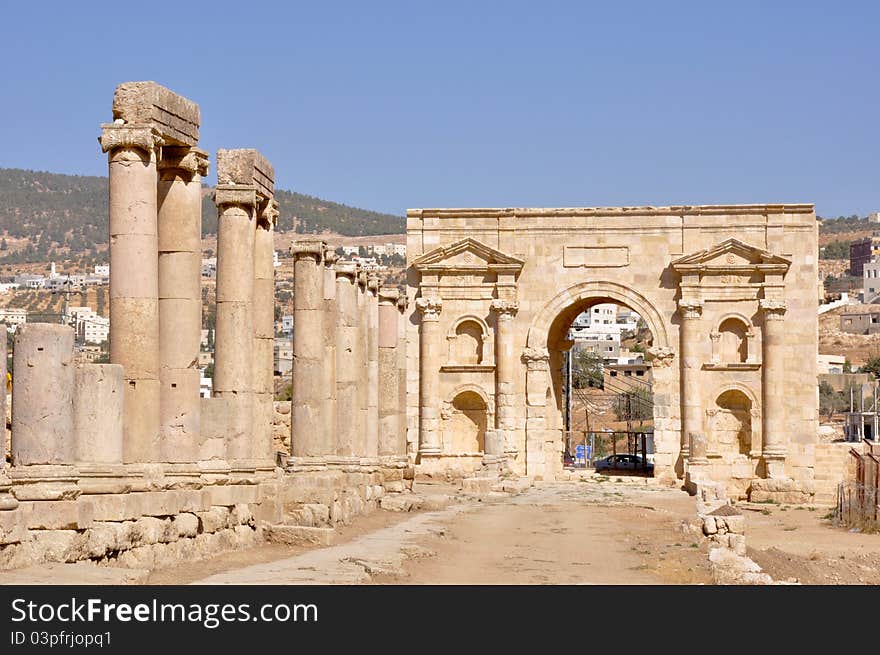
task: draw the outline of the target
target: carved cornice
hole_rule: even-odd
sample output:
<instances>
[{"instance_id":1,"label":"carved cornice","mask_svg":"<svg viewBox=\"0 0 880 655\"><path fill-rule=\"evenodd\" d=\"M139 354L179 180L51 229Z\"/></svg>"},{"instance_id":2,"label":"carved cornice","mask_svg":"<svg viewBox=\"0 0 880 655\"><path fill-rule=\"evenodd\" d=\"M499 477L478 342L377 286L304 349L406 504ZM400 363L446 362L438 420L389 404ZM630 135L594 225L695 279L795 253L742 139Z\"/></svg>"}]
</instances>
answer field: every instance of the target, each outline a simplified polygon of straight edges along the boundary
<instances>
[{"instance_id":1,"label":"carved cornice","mask_svg":"<svg viewBox=\"0 0 880 655\"><path fill-rule=\"evenodd\" d=\"M683 318L688 319L696 319L701 317L703 308L703 302L695 300L683 300L678 300L678 306Z\"/></svg>"},{"instance_id":2,"label":"carved cornice","mask_svg":"<svg viewBox=\"0 0 880 655\"><path fill-rule=\"evenodd\" d=\"M423 321L434 321L439 320L439 316L442 309L442 301L440 298L428 297L421 297L416 299L416 308L421 314Z\"/></svg>"},{"instance_id":3,"label":"carved cornice","mask_svg":"<svg viewBox=\"0 0 880 655\"><path fill-rule=\"evenodd\" d=\"M120 123L102 124L102 133L98 140L104 153L119 149L137 149L149 155L153 154L157 147L161 146L163 141L158 131L150 125L136 125Z\"/></svg>"},{"instance_id":4,"label":"carved cornice","mask_svg":"<svg viewBox=\"0 0 880 655\"><path fill-rule=\"evenodd\" d=\"M764 320L783 320L787 307L786 302L782 300L768 299L761 299L759 302L759 307L763 312Z\"/></svg>"},{"instance_id":5,"label":"carved cornice","mask_svg":"<svg viewBox=\"0 0 880 655\"><path fill-rule=\"evenodd\" d=\"M670 366L674 357L674 352L670 347L656 346L652 346L646 349L647 360L651 362L654 367L658 367L665 368Z\"/></svg>"},{"instance_id":6,"label":"carved cornice","mask_svg":"<svg viewBox=\"0 0 880 655\"><path fill-rule=\"evenodd\" d=\"M247 185L218 185L213 192L213 199L216 206L221 210L225 207L230 206L238 206L243 208L247 211L251 211L256 205L256 191L254 187Z\"/></svg>"},{"instance_id":7,"label":"carved cornice","mask_svg":"<svg viewBox=\"0 0 880 655\"><path fill-rule=\"evenodd\" d=\"M490 307L491 311L496 312L499 318L512 318L518 312L519 306L517 302L508 300L496 299L491 302Z\"/></svg>"}]
</instances>

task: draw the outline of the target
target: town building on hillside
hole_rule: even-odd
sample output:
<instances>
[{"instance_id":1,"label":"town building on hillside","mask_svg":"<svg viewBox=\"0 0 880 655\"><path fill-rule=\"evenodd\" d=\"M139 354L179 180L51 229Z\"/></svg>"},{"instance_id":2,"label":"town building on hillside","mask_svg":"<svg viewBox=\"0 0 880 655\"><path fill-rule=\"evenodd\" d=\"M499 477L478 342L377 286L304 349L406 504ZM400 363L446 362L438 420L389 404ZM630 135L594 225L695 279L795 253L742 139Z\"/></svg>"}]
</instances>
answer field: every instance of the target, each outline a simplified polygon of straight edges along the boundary
<instances>
[{"instance_id":1,"label":"town building on hillside","mask_svg":"<svg viewBox=\"0 0 880 655\"><path fill-rule=\"evenodd\" d=\"M14 332L18 326L27 322L28 311L24 308L4 308L0 310L0 322L6 323L8 332Z\"/></svg>"},{"instance_id":2,"label":"town building on hillside","mask_svg":"<svg viewBox=\"0 0 880 655\"><path fill-rule=\"evenodd\" d=\"M94 266L94 275L101 277L109 277L110 273L110 264L99 264Z\"/></svg>"},{"instance_id":3,"label":"town building on hillside","mask_svg":"<svg viewBox=\"0 0 880 655\"><path fill-rule=\"evenodd\" d=\"M876 260L863 264L863 294L862 299L865 304L872 304L877 297L880 296L880 261Z\"/></svg>"},{"instance_id":4,"label":"town building on hillside","mask_svg":"<svg viewBox=\"0 0 880 655\"><path fill-rule=\"evenodd\" d=\"M880 332L880 305L858 305L840 315L840 331L855 334L874 334Z\"/></svg>"},{"instance_id":5,"label":"town building on hillside","mask_svg":"<svg viewBox=\"0 0 880 655\"><path fill-rule=\"evenodd\" d=\"M211 258L202 258L202 277L212 278L216 277L217 267L217 260L215 256Z\"/></svg>"},{"instance_id":6,"label":"town building on hillside","mask_svg":"<svg viewBox=\"0 0 880 655\"><path fill-rule=\"evenodd\" d=\"M45 285L46 279L43 275L23 274L21 275L16 275L14 281L20 288L35 289L42 289Z\"/></svg>"},{"instance_id":7,"label":"town building on hillside","mask_svg":"<svg viewBox=\"0 0 880 655\"><path fill-rule=\"evenodd\" d=\"M864 265L876 260L880 255L880 237L876 233L872 236L851 242L850 247L850 275L858 277L863 277Z\"/></svg>"},{"instance_id":8,"label":"town building on hillside","mask_svg":"<svg viewBox=\"0 0 880 655\"><path fill-rule=\"evenodd\" d=\"M291 340L286 338L276 338L273 352L274 370L274 374L282 376L292 372L293 353L293 349Z\"/></svg>"},{"instance_id":9,"label":"town building on hillside","mask_svg":"<svg viewBox=\"0 0 880 655\"><path fill-rule=\"evenodd\" d=\"M621 393L640 389L649 389L652 381L652 366L648 363L643 362L635 364L609 364L604 367L603 378L603 385L606 391L610 390Z\"/></svg>"}]
</instances>

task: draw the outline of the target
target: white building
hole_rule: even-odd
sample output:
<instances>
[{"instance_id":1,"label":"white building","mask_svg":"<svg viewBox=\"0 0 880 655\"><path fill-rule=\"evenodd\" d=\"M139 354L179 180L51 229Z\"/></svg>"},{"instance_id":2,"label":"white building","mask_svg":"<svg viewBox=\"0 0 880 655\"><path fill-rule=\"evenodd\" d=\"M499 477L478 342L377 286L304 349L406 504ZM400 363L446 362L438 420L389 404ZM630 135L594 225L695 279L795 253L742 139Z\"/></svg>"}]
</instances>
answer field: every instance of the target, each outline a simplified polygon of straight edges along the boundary
<instances>
[{"instance_id":1,"label":"white building","mask_svg":"<svg viewBox=\"0 0 880 655\"><path fill-rule=\"evenodd\" d=\"M293 331L293 315L282 315L282 325L281 329L284 334L291 335Z\"/></svg>"},{"instance_id":2,"label":"white building","mask_svg":"<svg viewBox=\"0 0 880 655\"><path fill-rule=\"evenodd\" d=\"M215 256L211 258L202 258L202 276L210 278L216 277L217 265L217 260Z\"/></svg>"},{"instance_id":3,"label":"white building","mask_svg":"<svg viewBox=\"0 0 880 655\"><path fill-rule=\"evenodd\" d=\"M7 324L7 331L14 332L18 326L27 322L27 309L21 308L5 308L0 310L0 322Z\"/></svg>"},{"instance_id":4,"label":"white building","mask_svg":"<svg viewBox=\"0 0 880 655\"><path fill-rule=\"evenodd\" d=\"M81 322L80 327L77 332L81 342L85 343L100 344L109 339L109 333L110 319L96 315Z\"/></svg>"},{"instance_id":5,"label":"white building","mask_svg":"<svg viewBox=\"0 0 880 655\"><path fill-rule=\"evenodd\" d=\"M873 304L880 293L880 261L875 260L863 265L863 304Z\"/></svg>"},{"instance_id":6,"label":"white building","mask_svg":"<svg viewBox=\"0 0 880 655\"><path fill-rule=\"evenodd\" d=\"M38 289L43 288L46 282L46 277L39 275L35 275L26 274L22 275L16 275L13 281L22 288L33 289Z\"/></svg>"},{"instance_id":7,"label":"white building","mask_svg":"<svg viewBox=\"0 0 880 655\"><path fill-rule=\"evenodd\" d=\"M94 270L94 275L102 277L109 277L110 273L110 264L100 264L99 265L95 265Z\"/></svg>"}]
</instances>

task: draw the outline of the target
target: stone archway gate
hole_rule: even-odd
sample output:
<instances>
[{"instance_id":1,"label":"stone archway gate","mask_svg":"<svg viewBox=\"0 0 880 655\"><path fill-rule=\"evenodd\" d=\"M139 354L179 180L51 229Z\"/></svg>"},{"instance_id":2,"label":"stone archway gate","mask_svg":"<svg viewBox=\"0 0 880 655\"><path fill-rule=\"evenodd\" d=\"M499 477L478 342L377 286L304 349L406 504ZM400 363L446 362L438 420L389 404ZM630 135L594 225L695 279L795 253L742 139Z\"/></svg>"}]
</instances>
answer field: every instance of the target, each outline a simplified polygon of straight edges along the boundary
<instances>
[{"instance_id":1,"label":"stone archway gate","mask_svg":"<svg viewBox=\"0 0 880 655\"><path fill-rule=\"evenodd\" d=\"M592 303L612 301L629 306L646 320L655 340L648 356L654 363L656 475L671 479L684 477L690 468L718 481L734 478L768 489L809 491L818 421L816 381L818 279L816 218L812 204L536 209L413 209L407 215L408 292L411 310L408 323L408 439L423 473L462 468L462 460L442 439L441 401L454 389L466 384L480 389L495 402L494 429L487 434L482 466L504 460L516 473L551 479L561 468L562 437L559 402L553 390L570 321ZM689 467L691 439L703 444L716 398L735 384L760 401L752 411L760 427L760 449L737 462L715 460L711 442L704 458L702 446ZM488 327L489 356L478 366L452 366L447 360L446 336L451 325L464 316L479 316ZM718 349L720 323L732 313L748 320L747 360L723 362Z\"/></svg>"}]
</instances>

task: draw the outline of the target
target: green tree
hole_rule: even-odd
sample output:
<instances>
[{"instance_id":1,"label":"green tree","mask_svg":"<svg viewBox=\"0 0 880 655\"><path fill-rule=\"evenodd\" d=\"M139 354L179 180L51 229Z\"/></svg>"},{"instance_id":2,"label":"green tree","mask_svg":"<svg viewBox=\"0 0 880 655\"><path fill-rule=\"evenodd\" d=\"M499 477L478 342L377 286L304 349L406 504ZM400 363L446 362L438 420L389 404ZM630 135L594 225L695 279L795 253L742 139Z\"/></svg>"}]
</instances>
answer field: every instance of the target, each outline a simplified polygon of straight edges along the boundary
<instances>
[{"instance_id":1,"label":"green tree","mask_svg":"<svg viewBox=\"0 0 880 655\"><path fill-rule=\"evenodd\" d=\"M574 388L585 388L589 386L596 386L601 387L603 378L603 359L597 354L584 349L573 351L572 358L572 384Z\"/></svg>"},{"instance_id":2,"label":"green tree","mask_svg":"<svg viewBox=\"0 0 880 655\"><path fill-rule=\"evenodd\" d=\"M880 378L880 354L874 353L860 369L860 372L865 373L871 373L876 378Z\"/></svg>"}]
</instances>

